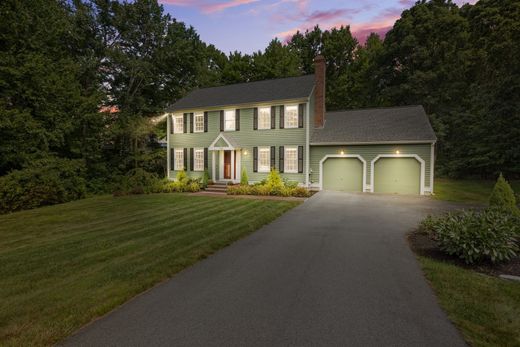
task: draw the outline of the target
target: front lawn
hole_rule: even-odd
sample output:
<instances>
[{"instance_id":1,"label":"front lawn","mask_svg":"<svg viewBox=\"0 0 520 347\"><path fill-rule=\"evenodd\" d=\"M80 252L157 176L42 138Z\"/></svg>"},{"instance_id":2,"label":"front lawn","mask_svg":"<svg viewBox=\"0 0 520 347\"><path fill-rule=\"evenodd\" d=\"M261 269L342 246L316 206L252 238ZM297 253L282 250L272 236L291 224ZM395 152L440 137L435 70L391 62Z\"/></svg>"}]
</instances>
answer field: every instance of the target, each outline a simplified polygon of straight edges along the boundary
<instances>
[{"instance_id":1,"label":"front lawn","mask_svg":"<svg viewBox=\"0 0 520 347\"><path fill-rule=\"evenodd\" d=\"M52 345L94 318L104 314L141 292L199 260L268 223L299 203L299 202L220 198L167 194L114 197L108 196L96 197L64 204L0 216L0 345Z\"/></svg>"},{"instance_id":2,"label":"front lawn","mask_svg":"<svg viewBox=\"0 0 520 347\"><path fill-rule=\"evenodd\" d=\"M456 201L472 203L487 203L494 185L497 181L489 180L459 180L443 178L439 178L435 180L434 189L434 199L453 201ZM520 181L508 181L517 195L520 193Z\"/></svg>"},{"instance_id":3,"label":"front lawn","mask_svg":"<svg viewBox=\"0 0 520 347\"><path fill-rule=\"evenodd\" d=\"M520 283L505 280L485 275L431 258L419 256L419 260L427 278L437 295L441 305L449 317L460 330L468 343L473 346L520 346Z\"/></svg>"}]
</instances>

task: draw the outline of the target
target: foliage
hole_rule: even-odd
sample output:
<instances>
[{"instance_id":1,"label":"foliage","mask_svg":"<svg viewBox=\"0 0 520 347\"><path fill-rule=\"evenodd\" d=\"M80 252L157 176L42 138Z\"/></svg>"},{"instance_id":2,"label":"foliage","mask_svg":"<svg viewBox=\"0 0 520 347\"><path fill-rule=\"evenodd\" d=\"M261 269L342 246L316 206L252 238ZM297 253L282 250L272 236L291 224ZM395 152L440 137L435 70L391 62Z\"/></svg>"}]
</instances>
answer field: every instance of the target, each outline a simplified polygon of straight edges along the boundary
<instances>
[{"instance_id":1,"label":"foliage","mask_svg":"<svg viewBox=\"0 0 520 347\"><path fill-rule=\"evenodd\" d=\"M48 205L56 204L78 199L84 198L86 193L85 174L85 165L83 161L79 160L57 159L52 158L34 161L28 166L20 170L15 170L6 175L0 177L0 213L4 213Z\"/></svg>"},{"instance_id":2,"label":"foliage","mask_svg":"<svg viewBox=\"0 0 520 347\"><path fill-rule=\"evenodd\" d=\"M256 195L263 196L304 197L309 197L310 193L308 189L293 184L292 181L288 186L282 181L280 175L276 170L272 170L266 181L251 185L245 184L227 186L227 194L232 195Z\"/></svg>"},{"instance_id":3,"label":"foliage","mask_svg":"<svg viewBox=\"0 0 520 347\"><path fill-rule=\"evenodd\" d=\"M509 260L518 253L518 242L520 235L520 218L512 215L490 209L481 211L464 211L457 213L451 213L435 218L430 216L423 221L421 225L439 245L440 249L448 254L458 256L469 264L489 260L494 263Z\"/></svg>"},{"instance_id":4,"label":"foliage","mask_svg":"<svg viewBox=\"0 0 520 347\"><path fill-rule=\"evenodd\" d=\"M513 191L510 185L504 178L502 174L500 174L489 198L489 203L490 207L499 209L499 210L519 216L520 216L520 211L516 203L516 199Z\"/></svg>"},{"instance_id":5,"label":"foliage","mask_svg":"<svg viewBox=\"0 0 520 347\"><path fill-rule=\"evenodd\" d=\"M245 186L249 184L249 181L246 168L244 167L243 166L241 174L240 185Z\"/></svg>"},{"instance_id":6,"label":"foliage","mask_svg":"<svg viewBox=\"0 0 520 347\"><path fill-rule=\"evenodd\" d=\"M265 185L268 187L271 192L273 192L273 195L278 195L280 191L284 188L284 183L278 170L272 168L267 177Z\"/></svg>"}]
</instances>

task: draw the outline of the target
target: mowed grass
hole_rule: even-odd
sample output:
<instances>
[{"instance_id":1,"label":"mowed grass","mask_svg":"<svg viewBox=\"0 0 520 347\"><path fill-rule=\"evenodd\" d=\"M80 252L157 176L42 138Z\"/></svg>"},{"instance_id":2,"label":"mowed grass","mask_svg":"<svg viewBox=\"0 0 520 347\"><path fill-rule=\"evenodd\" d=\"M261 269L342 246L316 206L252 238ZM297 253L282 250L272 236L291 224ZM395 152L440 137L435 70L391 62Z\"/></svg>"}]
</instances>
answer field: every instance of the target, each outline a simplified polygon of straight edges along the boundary
<instances>
[{"instance_id":1,"label":"mowed grass","mask_svg":"<svg viewBox=\"0 0 520 347\"><path fill-rule=\"evenodd\" d=\"M453 201L456 201L472 203L487 203L490 195L496 181L488 180L459 180L443 178L439 178L435 180L434 189L434 199ZM520 194L520 181L508 181L517 195Z\"/></svg>"},{"instance_id":2,"label":"mowed grass","mask_svg":"<svg viewBox=\"0 0 520 347\"><path fill-rule=\"evenodd\" d=\"M94 318L104 314L141 292L221 248L268 223L299 203L295 202L205 197L170 194L159 194L114 198L110 196L96 197L64 204L0 216L0 345L51 345L61 340Z\"/></svg>"},{"instance_id":3,"label":"mowed grass","mask_svg":"<svg viewBox=\"0 0 520 347\"><path fill-rule=\"evenodd\" d=\"M520 283L487 276L460 267L424 257L418 257L426 275L438 297L440 304L447 313L449 317L459 329L468 343L473 346L520 346Z\"/></svg>"}]
</instances>

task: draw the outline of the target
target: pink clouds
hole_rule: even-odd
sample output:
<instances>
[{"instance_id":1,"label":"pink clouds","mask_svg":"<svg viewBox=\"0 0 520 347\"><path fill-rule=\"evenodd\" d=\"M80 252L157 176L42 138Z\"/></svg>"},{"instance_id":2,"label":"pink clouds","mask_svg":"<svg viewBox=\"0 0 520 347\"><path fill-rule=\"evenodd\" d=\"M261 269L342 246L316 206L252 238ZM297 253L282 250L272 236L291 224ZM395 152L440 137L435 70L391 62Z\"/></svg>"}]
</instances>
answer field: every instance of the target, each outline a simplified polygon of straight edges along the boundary
<instances>
[{"instance_id":1,"label":"pink clouds","mask_svg":"<svg viewBox=\"0 0 520 347\"><path fill-rule=\"evenodd\" d=\"M254 3L260 0L230 0L226 1L214 2L206 0L159 0L160 4L161 3L178 6L193 6L199 8L202 12L207 13L211 13L220 12L226 9L248 4Z\"/></svg>"}]
</instances>

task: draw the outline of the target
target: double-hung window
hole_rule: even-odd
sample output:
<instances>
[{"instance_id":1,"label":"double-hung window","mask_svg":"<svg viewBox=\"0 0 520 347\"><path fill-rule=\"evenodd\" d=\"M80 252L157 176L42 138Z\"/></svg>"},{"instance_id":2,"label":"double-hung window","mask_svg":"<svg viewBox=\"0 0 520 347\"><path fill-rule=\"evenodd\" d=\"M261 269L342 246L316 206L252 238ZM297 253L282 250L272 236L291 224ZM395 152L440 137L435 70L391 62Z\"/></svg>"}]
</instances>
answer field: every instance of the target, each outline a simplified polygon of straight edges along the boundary
<instances>
[{"instance_id":1,"label":"double-hung window","mask_svg":"<svg viewBox=\"0 0 520 347\"><path fill-rule=\"evenodd\" d=\"M200 148L196 148L195 150L194 148L194 171L203 171L204 169L204 149Z\"/></svg>"},{"instance_id":2,"label":"double-hung window","mask_svg":"<svg viewBox=\"0 0 520 347\"><path fill-rule=\"evenodd\" d=\"M235 110L225 110L224 115L224 130L227 131L232 131L236 130L235 128L236 124L235 121Z\"/></svg>"},{"instance_id":3,"label":"double-hung window","mask_svg":"<svg viewBox=\"0 0 520 347\"><path fill-rule=\"evenodd\" d=\"M285 107L284 124L284 128L298 128L298 106L296 105L288 105L286 106Z\"/></svg>"},{"instance_id":4,"label":"double-hung window","mask_svg":"<svg viewBox=\"0 0 520 347\"><path fill-rule=\"evenodd\" d=\"M258 109L258 129L270 129L271 127L271 108L269 107L263 107Z\"/></svg>"},{"instance_id":5,"label":"double-hung window","mask_svg":"<svg viewBox=\"0 0 520 347\"><path fill-rule=\"evenodd\" d=\"M258 172L269 172L270 170L270 147L259 147L258 150Z\"/></svg>"},{"instance_id":6,"label":"double-hung window","mask_svg":"<svg viewBox=\"0 0 520 347\"><path fill-rule=\"evenodd\" d=\"M298 171L298 148L296 147L285 147L284 160L284 172L289 173L297 173Z\"/></svg>"},{"instance_id":7,"label":"double-hung window","mask_svg":"<svg viewBox=\"0 0 520 347\"><path fill-rule=\"evenodd\" d=\"M194 132L204 132L204 114L202 113L195 113L194 116Z\"/></svg>"},{"instance_id":8,"label":"double-hung window","mask_svg":"<svg viewBox=\"0 0 520 347\"><path fill-rule=\"evenodd\" d=\"M174 125L174 133L183 133L184 131L184 119L183 115L176 115L173 117Z\"/></svg>"},{"instance_id":9,"label":"double-hung window","mask_svg":"<svg viewBox=\"0 0 520 347\"><path fill-rule=\"evenodd\" d=\"M174 170L179 171L184 170L184 149L175 149L175 155Z\"/></svg>"}]
</instances>

